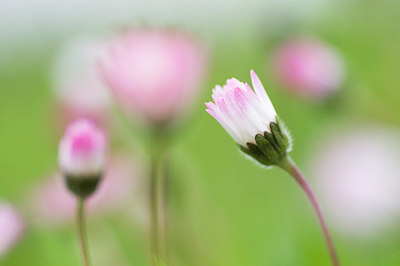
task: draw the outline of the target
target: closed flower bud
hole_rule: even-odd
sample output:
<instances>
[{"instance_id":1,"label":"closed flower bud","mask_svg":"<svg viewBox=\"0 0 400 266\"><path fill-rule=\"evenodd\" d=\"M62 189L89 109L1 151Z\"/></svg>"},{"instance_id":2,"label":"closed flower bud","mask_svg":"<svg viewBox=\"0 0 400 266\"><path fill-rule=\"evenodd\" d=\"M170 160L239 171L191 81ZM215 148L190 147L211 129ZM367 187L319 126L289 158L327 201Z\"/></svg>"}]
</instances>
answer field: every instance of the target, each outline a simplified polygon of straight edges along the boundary
<instances>
[{"instance_id":1,"label":"closed flower bud","mask_svg":"<svg viewBox=\"0 0 400 266\"><path fill-rule=\"evenodd\" d=\"M207 111L216 119L241 147L241 150L255 159L262 164L267 166L280 164L282 159L286 158L287 153L290 149L290 140L284 129L279 122L276 112L261 82L255 72L251 70L251 77L254 90L246 83L243 83L234 78L227 80L227 84L222 87L217 85L213 91L212 97L214 102L206 103Z\"/></svg>"},{"instance_id":2,"label":"closed flower bud","mask_svg":"<svg viewBox=\"0 0 400 266\"><path fill-rule=\"evenodd\" d=\"M59 166L66 180L69 190L78 196L85 198L94 192L103 173L105 168L106 152L106 137L103 131L98 128L90 121L81 119L76 121L69 126L60 142L59 149Z\"/></svg>"}]
</instances>

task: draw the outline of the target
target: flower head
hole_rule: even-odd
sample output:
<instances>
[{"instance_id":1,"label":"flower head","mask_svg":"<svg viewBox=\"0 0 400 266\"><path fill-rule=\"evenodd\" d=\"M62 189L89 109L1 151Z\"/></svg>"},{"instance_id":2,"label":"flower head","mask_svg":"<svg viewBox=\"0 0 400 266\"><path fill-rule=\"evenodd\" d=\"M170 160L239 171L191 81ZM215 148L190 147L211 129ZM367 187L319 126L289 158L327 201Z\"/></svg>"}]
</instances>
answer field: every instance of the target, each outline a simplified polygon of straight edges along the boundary
<instances>
[{"instance_id":1,"label":"flower head","mask_svg":"<svg viewBox=\"0 0 400 266\"><path fill-rule=\"evenodd\" d=\"M19 213L9 204L4 202L0 202L0 257L2 257L21 237L24 231L25 227L25 223Z\"/></svg>"},{"instance_id":2,"label":"flower head","mask_svg":"<svg viewBox=\"0 0 400 266\"><path fill-rule=\"evenodd\" d=\"M104 132L98 128L91 122L89 120L81 119L69 125L60 143L59 150L59 164L62 171L67 174L73 176L89 176L93 174L99 174L104 170L106 154L106 138Z\"/></svg>"},{"instance_id":3,"label":"flower head","mask_svg":"<svg viewBox=\"0 0 400 266\"><path fill-rule=\"evenodd\" d=\"M344 78L344 65L340 56L334 48L316 39L299 38L290 40L284 43L275 51L274 56L273 65L276 78L282 84L284 88L293 93L308 98L323 98L332 95L340 86L343 82Z\"/></svg>"},{"instance_id":4,"label":"flower head","mask_svg":"<svg viewBox=\"0 0 400 266\"><path fill-rule=\"evenodd\" d=\"M197 91L198 86L204 72L205 52L199 44L189 37L176 32L143 29L127 31L116 37L110 44L108 58L99 61L99 72L112 91L121 105L128 111L151 123L162 123L169 122L180 114L189 106Z\"/></svg>"},{"instance_id":5,"label":"flower head","mask_svg":"<svg viewBox=\"0 0 400 266\"><path fill-rule=\"evenodd\" d=\"M88 120L82 119L76 121L69 125L63 137L60 142L59 149L59 165L61 170L65 176L69 187L75 194L77 189L78 191L82 182L93 187L93 191L89 192L92 193L97 185L98 180L101 176L105 168L106 152L106 138L105 133Z\"/></svg>"},{"instance_id":6,"label":"flower head","mask_svg":"<svg viewBox=\"0 0 400 266\"><path fill-rule=\"evenodd\" d=\"M214 102L206 103L206 111L214 117L241 147L243 151L250 155L265 165L277 164L286 153L290 147L289 140L283 129L279 124L276 112L260 80L254 71L250 71L254 91L247 83L243 83L234 78L227 80L227 84L222 87L217 85L213 91L212 97Z\"/></svg>"}]
</instances>

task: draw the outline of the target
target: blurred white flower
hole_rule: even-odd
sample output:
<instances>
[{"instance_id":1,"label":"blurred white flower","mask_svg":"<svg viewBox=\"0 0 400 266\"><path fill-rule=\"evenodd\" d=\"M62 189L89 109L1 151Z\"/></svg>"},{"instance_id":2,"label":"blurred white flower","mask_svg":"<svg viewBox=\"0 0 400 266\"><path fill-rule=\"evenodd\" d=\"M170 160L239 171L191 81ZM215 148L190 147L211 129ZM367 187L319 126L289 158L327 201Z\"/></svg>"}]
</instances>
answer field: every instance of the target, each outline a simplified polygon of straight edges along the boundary
<instances>
[{"instance_id":1,"label":"blurred white flower","mask_svg":"<svg viewBox=\"0 0 400 266\"><path fill-rule=\"evenodd\" d=\"M82 36L72 40L63 47L58 55L52 68L53 73L52 77L53 81L53 87L58 106L61 112L61 116L63 124L62 126L78 118L85 117L102 124L107 120L111 100L108 90L99 78L95 66L97 60L105 55L106 41L87 36Z\"/></svg>"},{"instance_id":2,"label":"blurred white flower","mask_svg":"<svg viewBox=\"0 0 400 266\"><path fill-rule=\"evenodd\" d=\"M400 134L394 130L382 127L365 126L354 129L345 129L325 141L314 154L311 165L312 175L316 181L316 185L327 212L337 228L348 234L362 236L371 236L384 231L397 223L400 213Z\"/></svg>"}]
</instances>

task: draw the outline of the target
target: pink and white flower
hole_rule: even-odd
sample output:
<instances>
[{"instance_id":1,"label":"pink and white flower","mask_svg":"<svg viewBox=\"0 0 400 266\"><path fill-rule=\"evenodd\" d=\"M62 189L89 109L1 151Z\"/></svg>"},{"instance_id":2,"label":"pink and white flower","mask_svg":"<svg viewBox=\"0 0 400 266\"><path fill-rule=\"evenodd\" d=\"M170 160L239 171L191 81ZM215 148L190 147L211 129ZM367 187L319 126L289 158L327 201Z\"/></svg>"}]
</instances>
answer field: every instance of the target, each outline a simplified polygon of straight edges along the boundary
<instances>
[{"instance_id":1,"label":"pink and white flower","mask_svg":"<svg viewBox=\"0 0 400 266\"><path fill-rule=\"evenodd\" d=\"M283 43L275 52L273 56L273 68L275 76L284 88L293 93L308 98L315 99L327 97L333 94L343 83L345 74L343 61L338 52L332 47L317 39L307 38L290 39Z\"/></svg>"},{"instance_id":2,"label":"pink and white flower","mask_svg":"<svg viewBox=\"0 0 400 266\"><path fill-rule=\"evenodd\" d=\"M119 103L128 111L151 123L160 123L169 122L185 112L192 102L198 90L200 82L205 71L205 51L196 41L185 35L170 31L143 29L127 31L116 37L110 44L108 58L99 62L99 72L111 89Z\"/></svg>"},{"instance_id":3,"label":"pink and white flower","mask_svg":"<svg viewBox=\"0 0 400 266\"><path fill-rule=\"evenodd\" d=\"M18 241L22 236L25 229L25 223L21 216L18 212L11 204L4 202L0 202L0 258L6 254Z\"/></svg>"},{"instance_id":4,"label":"pink and white flower","mask_svg":"<svg viewBox=\"0 0 400 266\"><path fill-rule=\"evenodd\" d=\"M91 176L99 174L104 170L106 158L106 137L104 132L89 120L81 119L69 125L63 137L60 142L59 149L59 165L62 172L67 175L76 177L83 176Z\"/></svg>"},{"instance_id":5,"label":"pink and white flower","mask_svg":"<svg viewBox=\"0 0 400 266\"><path fill-rule=\"evenodd\" d=\"M62 127L78 118L87 118L105 125L109 117L109 110L111 101L109 91L98 76L96 65L96 59L106 57L106 41L87 36L82 36L71 41L65 45L57 56L54 64L52 67L52 74L54 92L57 102L57 107L61 114L56 117L58 122L61 116Z\"/></svg>"},{"instance_id":6,"label":"pink and white flower","mask_svg":"<svg viewBox=\"0 0 400 266\"><path fill-rule=\"evenodd\" d=\"M218 85L213 89L212 98L214 102L210 102L206 103L206 111L216 119L238 144L244 147L249 143L255 143L255 135L262 134L266 131L271 133L269 126L270 122L277 122L276 118L277 116L276 112L260 80L254 71L250 70L251 78L254 90L246 83L241 82L234 78L228 79L226 84L222 87Z\"/></svg>"}]
</instances>

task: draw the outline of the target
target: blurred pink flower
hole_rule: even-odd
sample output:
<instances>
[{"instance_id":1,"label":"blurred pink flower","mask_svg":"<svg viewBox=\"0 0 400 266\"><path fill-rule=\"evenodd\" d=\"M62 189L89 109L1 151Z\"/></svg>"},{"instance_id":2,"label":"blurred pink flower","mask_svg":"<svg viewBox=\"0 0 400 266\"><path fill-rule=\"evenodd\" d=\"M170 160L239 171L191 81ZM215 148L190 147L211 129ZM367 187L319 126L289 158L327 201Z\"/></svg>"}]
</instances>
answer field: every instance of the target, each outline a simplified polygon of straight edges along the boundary
<instances>
[{"instance_id":1,"label":"blurred pink flower","mask_svg":"<svg viewBox=\"0 0 400 266\"><path fill-rule=\"evenodd\" d=\"M22 236L25 229L25 223L19 213L9 204L4 202L0 202L0 257L4 256L16 243Z\"/></svg>"},{"instance_id":2,"label":"blurred pink flower","mask_svg":"<svg viewBox=\"0 0 400 266\"><path fill-rule=\"evenodd\" d=\"M155 124L169 122L181 114L189 107L193 100L205 71L205 51L195 40L179 32L144 29L137 29L124 32L113 40L109 47L109 55L107 59L99 60L99 71L103 78L110 87L119 103L128 111L134 113L146 121Z\"/></svg>"},{"instance_id":3,"label":"blurred pink flower","mask_svg":"<svg viewBox=\"0 0 400 266\"><path fill-rule=\"evenodd\" d=\"M61 171L69 176L75 177L90 176L99 174L104 170L106 158L107 140L104 132L89 120L83 119L79 119L70 124L67 128L64 135L61 140L59 146L59 164Z\"/></svg>"},{"instance_id":4,"label":"blurred pink flower","mask_svg":"<svg viewBox=\"0 0 400 266\"><path fill-rule=\"evenodd\" d=\"M61 126L63 127L74 120L82 117L91 119L102 125L106 124L109 115L110 97L108 90L101 81L98 76L94 61L101 57L106 56L105 41L93 38L83 36L73 40L64 47L58 55L52 68L53 74L53 86L57 102L57 107L61 114L57 116L57 121L62 120Z\"/></svg>"},{"instance_id":5,"label":"blurred pink flower","mask_svg":"<svg viewBox=\"0 0 400 266\"><path fill-rule=\"evenodd\" d=\"M138 171L134 168L131 160L127 157L117 156L110 163L103 178L94 194L87 199L88 210L89 214L103 213L118 209L129 203L138 179ZM60 174L55 174L51 179L47 179L34 190L33 197L33 203L34 215L41 221L57 223L68 222L72 220L75 216L77 199L74 195L70 193L66 187Z\"/></svg>"},{"instance_id":6,"label":"blurred pink flower","mask_svg":"<svg viewBox=\"0 0 400 266\"><path fill-rule=\"evenodd\" d=\"M347 129L324 142L314 154L311 165L312 175L316 181L318 190L328 213L337 227L347 233L362 236L373 235L395 224L400 215L400 136L398 132L380 127L373 127L369 126L356 129Z\"/></svg>"},{"instance_id":7,"label":"blurred pink flower","mask_svg":"<svg viewBox=\"0 0 400 266\"><path fill-rule=\"evenodd\" d=\"M295 39L291 39L283 43L275 52L273 56L273 70L276 77L283 87L289 91L306 98L316 99L330 96L341 86L344 80L344 64L338 52L332 47L315 38L299 38Z\"/></svg>"}]
</instances>

